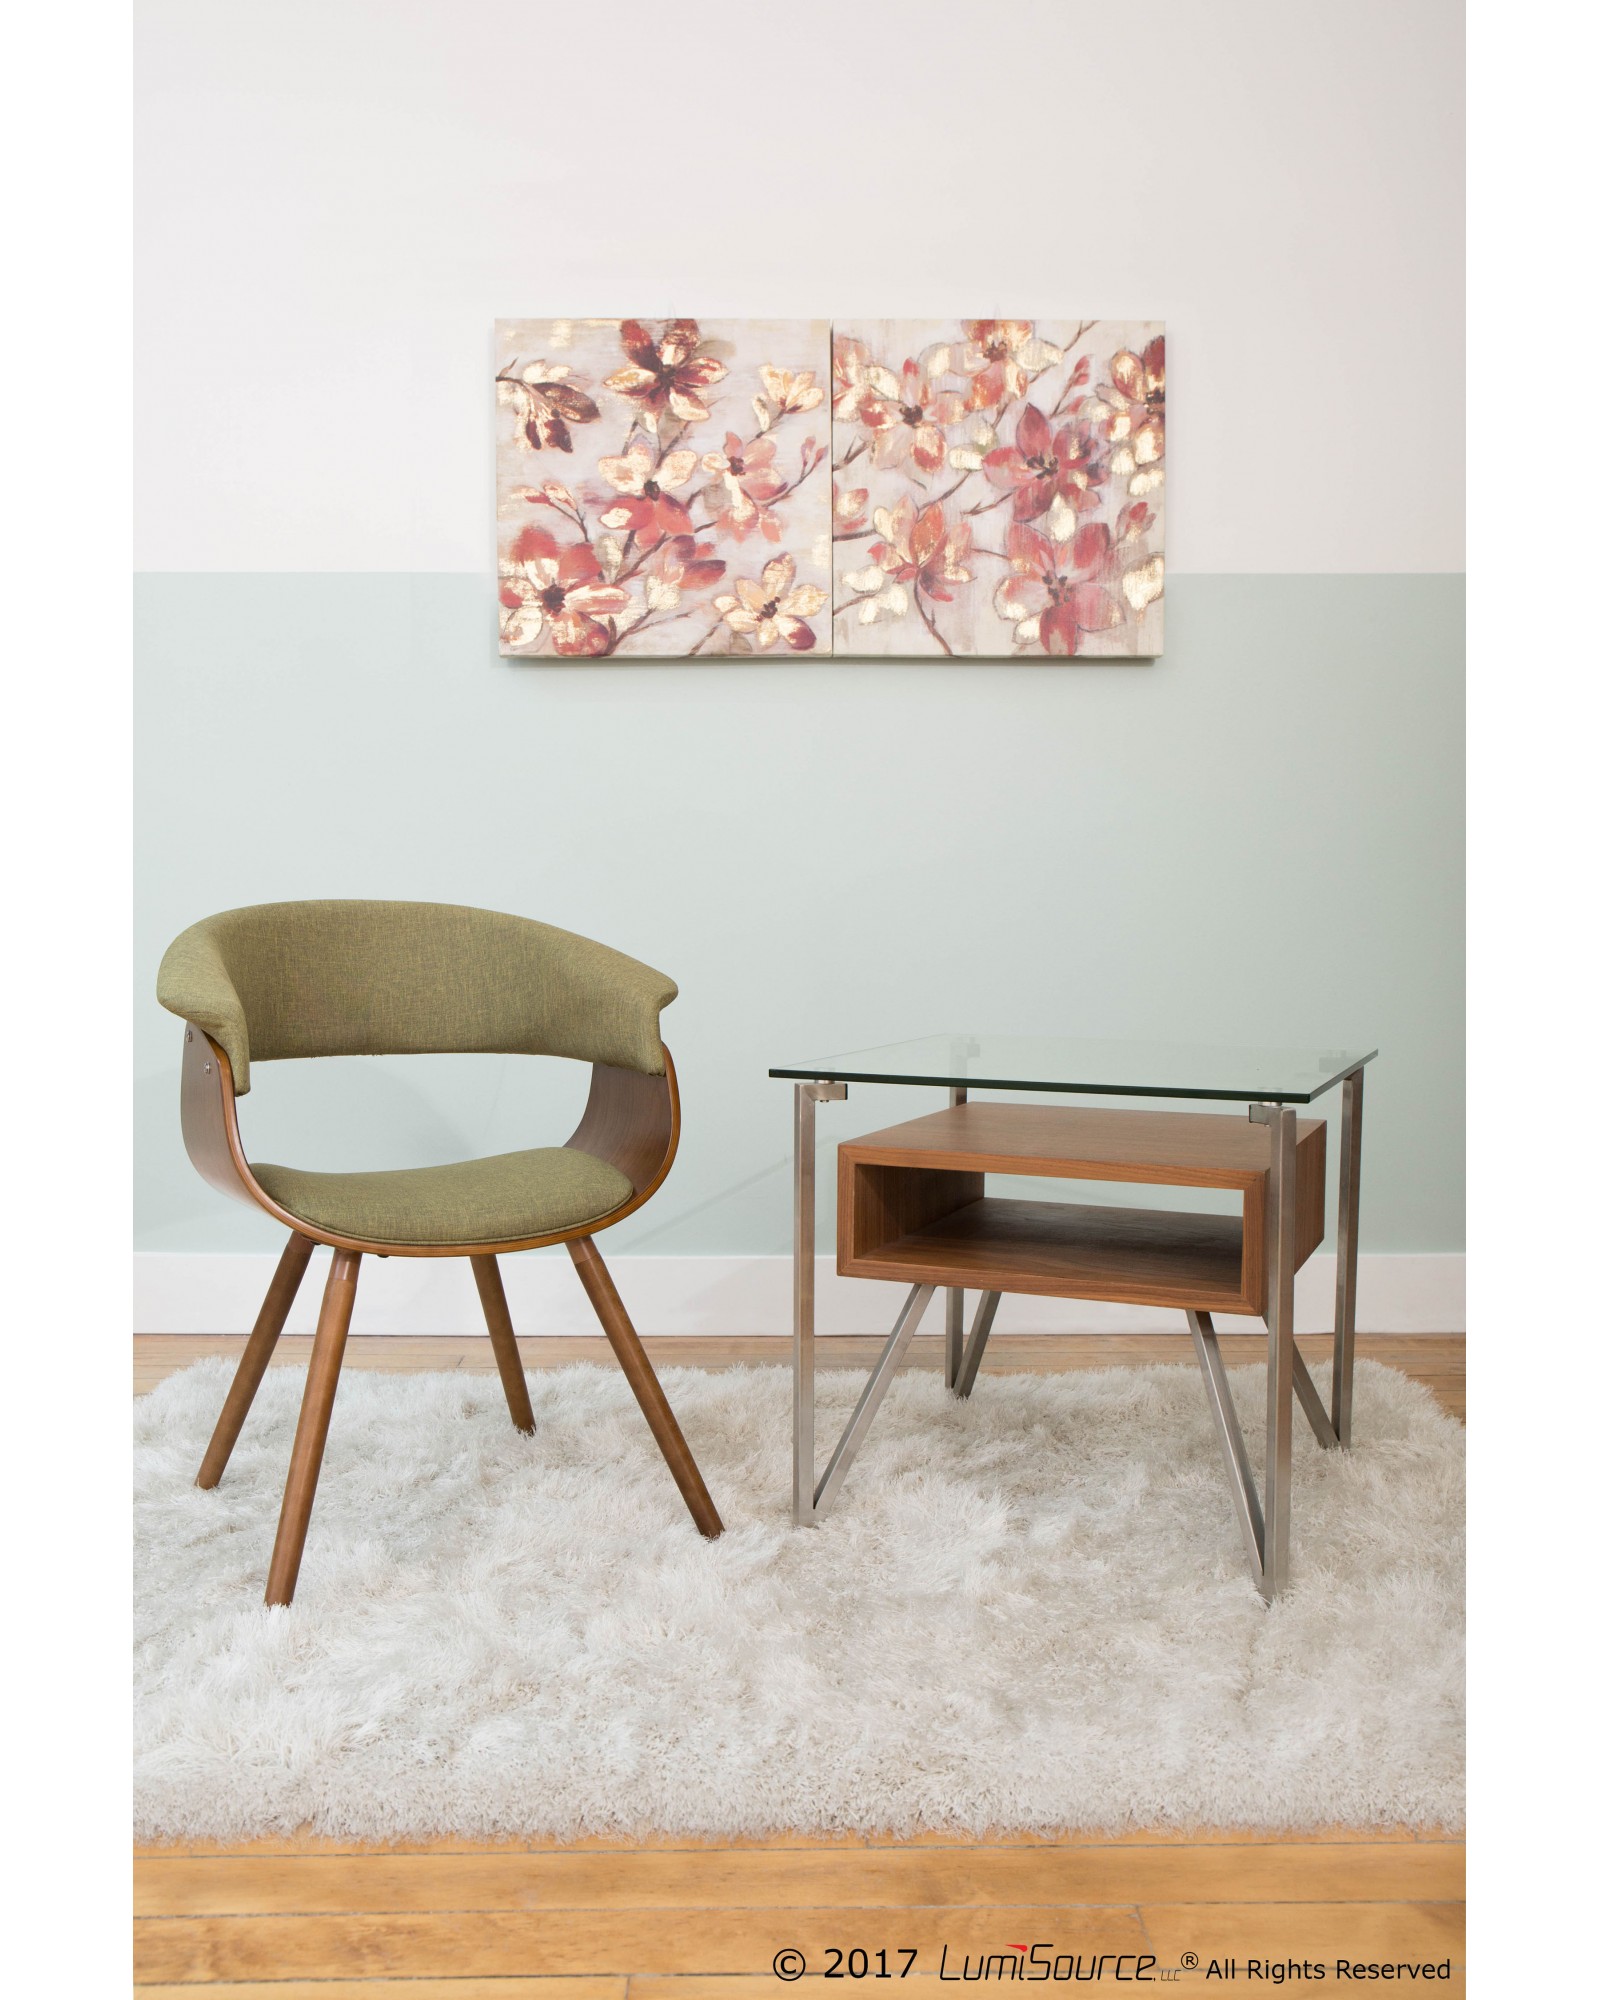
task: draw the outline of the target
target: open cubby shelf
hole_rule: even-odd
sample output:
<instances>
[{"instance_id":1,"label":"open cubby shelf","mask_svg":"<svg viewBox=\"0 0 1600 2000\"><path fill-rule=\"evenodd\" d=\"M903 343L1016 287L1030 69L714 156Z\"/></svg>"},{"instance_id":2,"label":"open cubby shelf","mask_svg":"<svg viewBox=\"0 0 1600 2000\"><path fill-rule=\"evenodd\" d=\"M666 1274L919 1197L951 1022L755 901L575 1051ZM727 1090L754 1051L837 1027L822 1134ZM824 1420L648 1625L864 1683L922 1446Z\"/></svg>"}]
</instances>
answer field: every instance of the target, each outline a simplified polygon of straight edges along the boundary
<instances>
[{"instance_id":1,"label":"open cubby shelf","mask_svg":"<svg viewBox=\"0 0 1600 2000\"><path fill-rule=\"evenodd\" d=\"M842 1275L1250 1315L1265 1312L1265 1229L1269 1134L1241 1116L1090 1109L981 1102L961 1105L845 1143L839 1149L839 1270ZM989 1197L987 1174L1232 1189L1242 1196L1241 1216ZM1326 1128L1320 1120L1299 1120L1296 1149L1296 1265L1323 1239Z\"/></svg>"}]
</instances>

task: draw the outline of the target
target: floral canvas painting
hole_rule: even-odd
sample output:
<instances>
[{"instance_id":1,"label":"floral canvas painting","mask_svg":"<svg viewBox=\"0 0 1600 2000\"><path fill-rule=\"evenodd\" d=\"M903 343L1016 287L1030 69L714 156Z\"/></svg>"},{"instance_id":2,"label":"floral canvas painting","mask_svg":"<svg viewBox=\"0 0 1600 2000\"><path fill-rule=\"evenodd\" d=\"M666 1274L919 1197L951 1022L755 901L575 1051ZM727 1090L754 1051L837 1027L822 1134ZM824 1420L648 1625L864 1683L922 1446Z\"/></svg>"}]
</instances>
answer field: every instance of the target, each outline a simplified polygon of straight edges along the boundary
<instances>
[{"instance_id":1,"label":"floral canvas painting","mask_svg":"<svg viewBox=\"0 0 1600 2000\"><path fill-rule=\"evenodd\" d=\"M858 321L835 324L833 343L834 652L849 655L957 655L996 658L1135 658L1160 654L1163 642L1166 342L1162 324L971 319Z\"/></svg>"},{"instance_id":2,"label":"floral canvas painting","mask_svg":"<svg viewBox=\"0 0 1600 2000\"><path fill-rule=\"evenodd\" d=\"M509 319L496 324L497 494L501 652L509 656L598 660L613 656L662 656L770 660L831 651L829 485L829 322L671 319Z\"/></svg>"}]
</instances>

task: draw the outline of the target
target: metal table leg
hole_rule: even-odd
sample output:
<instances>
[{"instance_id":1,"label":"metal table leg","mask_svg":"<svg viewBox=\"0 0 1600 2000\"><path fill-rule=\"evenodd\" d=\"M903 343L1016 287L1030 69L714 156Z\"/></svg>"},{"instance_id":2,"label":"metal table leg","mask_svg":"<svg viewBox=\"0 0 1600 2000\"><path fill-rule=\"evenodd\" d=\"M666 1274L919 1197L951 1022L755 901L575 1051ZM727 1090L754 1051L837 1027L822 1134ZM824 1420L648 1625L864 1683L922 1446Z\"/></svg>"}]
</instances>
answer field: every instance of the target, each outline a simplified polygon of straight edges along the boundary
<instances>
[{"instance_id":1,"label":"metal table leg","mask_svg":"<svg viewBox=\"0 0 1600 2000\"><path fill-rule=\"evenodd\" d=\"M1267 1442L1260 1589L1269 1602L1286 1588L1289 1578L1290 1499L1295 1371L1294 1327L1296 1118L1294 1107L1276 1103L1250 1106L1250 1119L1269 1126L1270 1152L1267 1199L1267 1327Z\"/></svg>"},{"instance_id":2,"label":"metal table leg","mask_svg":"<svg viewBox=\"0 0 1600 2000\"><path fill-rule=\"evenodd\" d=\"M1264 1529L1261 1506L1210 1313L1190 1310L1187 1315L1228 1468L1230 1488L1254 1578L1260 1588Z\"/></svg>"},{"instance_id":3,"label":"metal table leg","mask_svg":"<svg viewBox=\"0 0 1600 2000\"><path fill-rule=\"evenodd\" d=\"M837 1101L848 1097L846 1084L802 1081L794 1089L793 1322L793 1520L798 1525L815 1525L815 1387L814 1383L815 1243L815 1105L820 1101Z\"/></svg>"},{"instance_id":4,"label":"metal table leg","mask_svg":"<svg viewBox=\"0 0 1600 2000\"><path fill-rule=\"evenodd\" d=\"M1356 1294L1364 1070L1357 1069L1342 1085L1341 1147L1331 1423L1339 1446L1349 1450L1352 1440L1352 1399L1356 1320Z\"/></svg>"},{"instance_id":5,"label":"metal table leg","mask_svg":"<svg viewBox=\"0 0 1600 2000\"><path fill-rule=\"evenodd\" d=\"M961 1368L964 1331L964 1292L957 1288L947 1290L945 1337L944 1376L946 1388L956 1389ZM967 1103L967 1089L962 1086L951 1086L949 1093L949 1104L953 1108Z\"/></svg>"},{"instance_id":6,"label":"metal table leg","mask_svg":"<svg viewBox=\"0 0 1600 2000\"><path fill-rule=\"evenodd\" d=\"M1264 1504L1252 1475L1210 1315L1190 1310L1188 1318L1223 1447L1230 1487L1258 1588L1269 1602L1288 1587L1293 1408L1297 1396L1318 1443L1325 1448L1345 1441L1325 1407L1296 1344L1294 1334L1297 1115L1291 1106L1261 1102L1250 1106L1250 1119L1269 1127L1270 1148L1266 1217L1268 1366L1267 1455ZM1350 1356L1353 1349L1355 1202L1359 1181L1360 1072L1345 1086L1346 1154L1341 1187L1340 1269L1336 1325L1334 1406L1348 1426ZM1349 1138L1353 1109L1354 1143Z\"/></svg>"},{"instance_id":7,"label":"metal table leg","mask_svg":"<svg viewBox=\"0 0 1600 2000\"><path fill-rule=\"evenodd\" d=\"M985 1291L980 1293L972 1328L964 1347L959 1374L954 1386L956 1395L963 1400L970 1398L987 1343L1001 1295L998 1291Z\"/></svg>"},{"instance_id":8,"label":"metal table leg","mask_svg":"<svg viewBox=\"0 0 1600 2000\"><path fill-rule=\"evenodd\" d=\"M913 1286L879 1359L836 1446L826 1470L815 1490L812 1519L819 1519L835 1504L840 1486L908 1348L935 1288L931 1285Z\"/></svg>"}]
</instances>

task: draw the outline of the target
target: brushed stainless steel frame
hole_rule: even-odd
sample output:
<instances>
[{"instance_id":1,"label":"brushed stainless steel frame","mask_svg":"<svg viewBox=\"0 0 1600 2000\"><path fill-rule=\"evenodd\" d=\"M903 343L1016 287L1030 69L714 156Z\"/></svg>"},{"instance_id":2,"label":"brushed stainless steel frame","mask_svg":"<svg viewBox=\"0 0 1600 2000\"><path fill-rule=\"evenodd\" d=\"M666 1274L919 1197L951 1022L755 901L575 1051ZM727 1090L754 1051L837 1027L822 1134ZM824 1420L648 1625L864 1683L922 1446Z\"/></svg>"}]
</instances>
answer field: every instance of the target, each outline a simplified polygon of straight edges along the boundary
<instances>
[{"instance_id":1,"label":"brushed stainless steel frame","mask_svg":"<svg viewBox=\"0 0 1600 2000\"><path fill-rule=\"evenodd\" d=\"M1210 1312L1188 1311L1187 1316L1223 1448L1231 1492L1255 1580L1260 1587L1265 1533L1261 1505Z\"/></svg>"},{"instance_id":2,"label":"brushed stainless steel frame","mask_svg":"<svg viewBox=\"0 0 1600 2000\"><path fill-rule=\"evenodd\" d=\"M946 1303L944 1375L946 1388L955 1388L962 1364L964 1312L964 1291L958 1288L948 1288ZM953 1108L966 1104L968 1094L965 1086L952 1086L949 1091L949 1105Z\"/></svg>"},{"instance_id":3,"label":"brushed stainless steel frame","mask_svg":"<svg viewBox=\"0 0 1600 2000\"><path fill-rule=\"evenodd\" d=\"M931 1285L913 1285L889 1337L838 1442L813 1498L812 1520L819 1520L832 1508L840 1488L911 1341L936 1288Z\"/></svg>"},{"instance_id":4,"label":"brushed stainless steel frame","mask_svg":"<svg viewBox=\"0 0 1600 2000\"><path fill-rule=\"evenodd\" d=\"M1288 1584L1294 1388L1295 1177L1297 1116L1293 1106L1269 1102L1250 1105L1249 1118L1269 1126L1270 1153L1267 1195L1267 1436L1260 1589L1271 1602Z\"/></svg>"},{"instance_id":5,"label":"brushed stainless steel frame","mask_svg":"<svg viewBox=\"0 0 1600 2000\"><path fill-rule=\"evenodd\" d=\"M1318 1443L1324 1449L1331 1448L1337 1441L1333 1426L1325 1406L1297 1345L1293 1351L1293 1381L1294 1389Z\"/></svg>"},{"instance_id":6,"label":"brushed stainless steel frame","mask_svg":"<svg viewBox=\"0 0 1600 2000\"><path fill-rule=\"evenodd\" d=\"M1357 1267L1364 1070L1358 1069L1345 1079L1342 1090L1340 1174L1331 1423L1340 1448L1349 1449L1352 1442L1352 1400L1355 1345Z\"/></svg>"},{"instance_id":7,"label":"brushed stainless steel frame","mask_svg":"<svg viewBox=\"0 0 1600 2000\"><path fill-rule=\"evenodd\" d=\"M985 1291L980 1294L972 1328L966 1343L957 1380L954 1386L956 1396L964 1400L970 1397L990 1334L1001 1294L997 1291Z\"/></svg>"},{"instance_id":8,"label":"brushed stainless steel frame","mask_svg":"<svg viewBox=\"0 0 1600 2000\"><path fill-rule=\"evenodd\" d=\"M815 1104L846 1099L849 1087L837 1082L797 1082L794 1093L793 1198L793 1520L798 1525L815 1525L815 1400L814 1396L815 1238Z\"/></svg>"}]
</instances>

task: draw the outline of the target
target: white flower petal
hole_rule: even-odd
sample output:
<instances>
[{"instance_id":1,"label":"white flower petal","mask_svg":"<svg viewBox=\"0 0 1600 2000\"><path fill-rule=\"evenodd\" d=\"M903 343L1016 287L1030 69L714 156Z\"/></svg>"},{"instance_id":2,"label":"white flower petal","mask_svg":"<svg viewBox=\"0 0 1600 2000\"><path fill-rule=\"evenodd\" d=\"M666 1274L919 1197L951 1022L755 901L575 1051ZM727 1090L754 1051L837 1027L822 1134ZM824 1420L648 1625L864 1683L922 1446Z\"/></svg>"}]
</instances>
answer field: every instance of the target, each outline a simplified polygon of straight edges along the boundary
<instances>
[{"instance_id":1,"label":"white flower petal","mask_svg":"<svg viewBox=\"0 0 1600 2000\"><path fill-rule=\"evenodd\" d=\"M857 571L844 573L843 583L853 592L865 594L875 594L881 590L885 581L885 572L875 564Z\"/></svg>"},{"instance_id":2,"label":"white flower petal","mask_svg":"<svg viewBox=\"0 0 1600 2000\"><path fill-rule=\"evenodd\" d=\"M1126 572L1122 579L1122 593L1135 612L1142 613L1149 603L1162 596L1164 589L1164 557L1156 555L1139 568Z\"/></svg>"},{"instance_id":3,"label":"white flower petal","mask_svg":"<svg viewBox=\"0 0 1600 2000\"><path fill-rule=\"evenodd\" d=\"M902 616L909 607L909 596L906 587L896 581L886 584L879 594L857 608L862 623L886 622Z\"/></svg>"},{"instance_id":4,"label":"white flower petal","mask_svg":"<svg viewBox=\"0 0 1600 2000\"><path fill-rule=\"evenodd\" d=\"M667 491L672 491L683 485L694 474L697 463L697 453L692 449L683 448L672 452L662 459L654 474L658 486Z\"/></svg>"},{"instance_id":5,"label":"white flower petal","mask_svg":"<svg viewBox=\"0 0 1600 2000\"><path fill-rule=\"evenodd\" d=\"M536 605L526 605L514 610L502 607L501 633L503 644L512 649L532 648L538 641L543 625L542 610Z\"/></svg>"},{"instance_id":6,"label":"white flower petal","mask_svg":"<svg viewBox=\"0 0 1600 2000\"><path fill-rule=\"evenodd\" d=\"M1064 544L1071 540L1076 530L1076 515L1059 491L1052 501L1046 519L1046 528L1050 538L1058 544Z\"/></svg>"}]
</instances>

